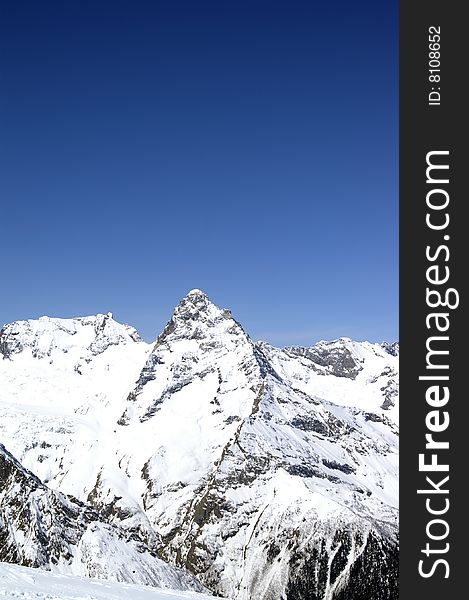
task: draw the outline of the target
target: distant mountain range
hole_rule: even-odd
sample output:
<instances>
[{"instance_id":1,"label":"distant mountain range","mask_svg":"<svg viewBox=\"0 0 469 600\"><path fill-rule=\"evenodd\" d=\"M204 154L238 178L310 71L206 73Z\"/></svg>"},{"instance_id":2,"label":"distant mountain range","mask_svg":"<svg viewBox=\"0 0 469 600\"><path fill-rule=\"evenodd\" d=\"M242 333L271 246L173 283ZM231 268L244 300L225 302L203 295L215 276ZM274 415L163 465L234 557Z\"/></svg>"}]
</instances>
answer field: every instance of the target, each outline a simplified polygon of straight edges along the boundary
<instances>
[{"instance_id":1,"label":"distant mountain range","mask_svg":"<svg viewBox=\"0 0 469 600\"><path fill-rule=\"evenodd\" d=\"M276 348L250 338L228 310L216 307L201 290L193 290L179 303L166 327L153 344L143 342L134 328L117 323L110 314L72 319L44 318L7 324L0 331L0 442L0 560L62 572L177 589L203 591L237 600L392 600L398 597L398 344L376 344L340 339L307 347Z\"/></svg>"}]
</instances>

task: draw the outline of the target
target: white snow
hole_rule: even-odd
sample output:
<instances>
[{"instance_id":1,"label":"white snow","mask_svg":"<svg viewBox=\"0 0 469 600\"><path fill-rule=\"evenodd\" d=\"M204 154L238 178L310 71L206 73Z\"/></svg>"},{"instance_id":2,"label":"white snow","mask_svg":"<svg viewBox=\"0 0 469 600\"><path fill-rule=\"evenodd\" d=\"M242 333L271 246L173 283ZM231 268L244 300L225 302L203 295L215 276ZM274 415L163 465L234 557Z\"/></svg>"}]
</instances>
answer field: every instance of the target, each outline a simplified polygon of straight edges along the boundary
<instances>
[{"instance_id":1,"label":"white snow","mask_svg":"<svg viewBox=\"0 0 469 600\"><path fill-rule=\"evenodd\" d=\"M48 572L0 562L0 599L9 600L145 600L214 600L213 596L191 592L179 592L167 590L160 590L152 587L120 583L55 574Z\"/></svg>"}]
</instances>

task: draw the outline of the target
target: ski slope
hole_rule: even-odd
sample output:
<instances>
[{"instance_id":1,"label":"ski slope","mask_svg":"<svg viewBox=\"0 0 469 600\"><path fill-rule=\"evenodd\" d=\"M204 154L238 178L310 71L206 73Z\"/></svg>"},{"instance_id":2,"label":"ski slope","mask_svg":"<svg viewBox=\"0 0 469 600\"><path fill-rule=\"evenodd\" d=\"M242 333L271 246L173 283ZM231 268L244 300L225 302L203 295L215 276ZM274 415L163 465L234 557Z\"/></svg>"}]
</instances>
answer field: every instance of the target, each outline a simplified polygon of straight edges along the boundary
<instances>
[{"instance_id":1,"label":"ski slope","mask_svg":"<svg viewBox=\"0 0 469 600\"><path fill-rule=\"evenodd\" d=\"M214 600L213 596L191 592L161 590L151 587L97 580L54 574L41 570L4 563L0 563L0 599L5 600L147 600Z\"/></svg>"}]
</instances>

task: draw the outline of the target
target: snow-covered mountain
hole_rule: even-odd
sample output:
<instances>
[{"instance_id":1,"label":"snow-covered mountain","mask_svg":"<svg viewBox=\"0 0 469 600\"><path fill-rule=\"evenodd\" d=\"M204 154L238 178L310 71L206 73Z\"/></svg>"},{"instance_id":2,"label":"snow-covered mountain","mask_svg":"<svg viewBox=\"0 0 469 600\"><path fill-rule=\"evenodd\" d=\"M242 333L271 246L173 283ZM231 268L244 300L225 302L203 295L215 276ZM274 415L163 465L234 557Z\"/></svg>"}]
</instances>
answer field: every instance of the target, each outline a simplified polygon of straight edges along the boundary
<instances>
[{"instance_id":1,"label":"snow-covered mountain","mask_svg":"<svg viewBox=\"0 0 469 600\"><path fill-rule=\"evenodd\" d=\"M228 310L218 309L200 290L193 290L180 303L155 344L145 344L131 327L118 324L109 314L70 320L44 318L5 325L0 335L0 439L24 466L36 473L49 487L93 505L111 521L137 535L166 561L193 574L214 593L242 600L361 600L372 595L375 600L397 598L398 344L357 343L345 338L308 347L275 348L265 343L252 341Z\"/></svg>"},{"instance_id":2,"label":"snow-covered mountain","mask_svg":"<svg viewBox=\"0 0 469 600\"><path fill-rule=\"evenodd\" d=\"M97 510L61 493L49 489L33 474L27 470L0 444L0 480L2 484L0 494L0 560L53 571L106 579L113 581L129 582L179 590L191 590L204 591L203 587L190 575L165 563L135 534L108 522Z\"/></svg>"}]
</instances>

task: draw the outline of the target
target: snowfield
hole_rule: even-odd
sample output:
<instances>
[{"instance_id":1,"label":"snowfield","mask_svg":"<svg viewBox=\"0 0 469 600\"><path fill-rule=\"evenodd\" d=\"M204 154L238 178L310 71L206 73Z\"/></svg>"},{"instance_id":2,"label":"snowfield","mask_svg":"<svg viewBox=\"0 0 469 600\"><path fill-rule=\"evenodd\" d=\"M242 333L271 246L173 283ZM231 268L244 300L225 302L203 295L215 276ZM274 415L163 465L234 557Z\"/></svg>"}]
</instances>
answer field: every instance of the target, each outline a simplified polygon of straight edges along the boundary
<instances>
[{"instance_id":1,"label":"snowfield","mask_svg":"<svg viewBox=\"0 0 469 600\"><path fill-rule=\"evenodd\" d=\"M156 589L151 587L80 578L75 576L58 575L36 569L3 563L0 563L0 599L5 600L142 600L214 600L213 596L191 592L180 592Z\"/></svg>"}]
</instances>

